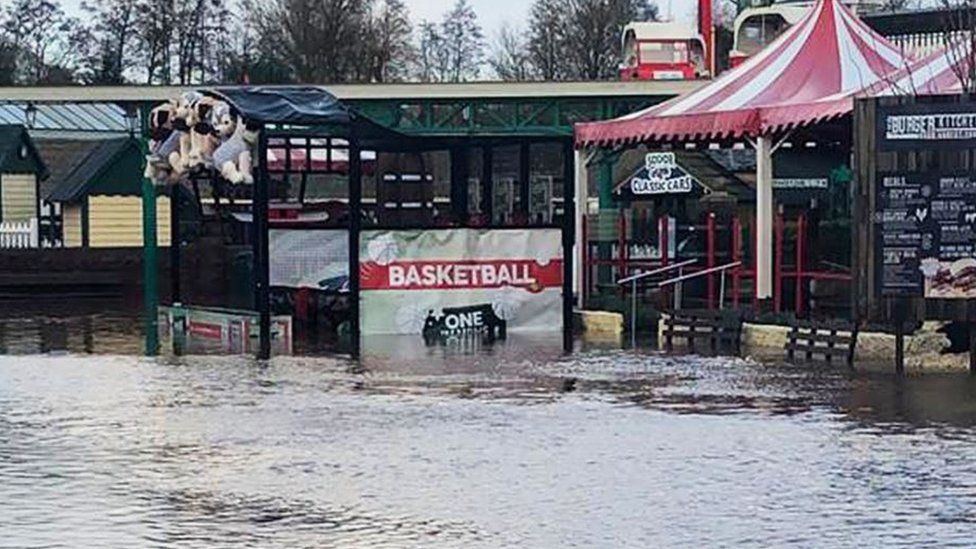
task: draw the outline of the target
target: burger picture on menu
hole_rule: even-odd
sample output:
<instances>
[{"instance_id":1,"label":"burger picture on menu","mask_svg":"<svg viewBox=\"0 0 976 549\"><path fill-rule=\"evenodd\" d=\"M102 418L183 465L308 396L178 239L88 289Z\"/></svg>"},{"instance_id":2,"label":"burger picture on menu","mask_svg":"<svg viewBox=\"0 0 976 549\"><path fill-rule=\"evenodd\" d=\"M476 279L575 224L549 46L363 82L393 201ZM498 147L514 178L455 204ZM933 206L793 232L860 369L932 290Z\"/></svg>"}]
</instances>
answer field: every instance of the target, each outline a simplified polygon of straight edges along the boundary
<instances>
[{"instance_id":1,"label":"burger picture on menu","mask_svg":"<svg viewBox=\"0 0 976 549\"><path fill-rule=\"evenodd\" d=\"M941 261L935 258L927 258L922 261L920 267L924 277L925 285L924 297L933 298L957 298L976 297L976 258L969 257L956 260L951 262Z\"/></svg>"}]
</instances>

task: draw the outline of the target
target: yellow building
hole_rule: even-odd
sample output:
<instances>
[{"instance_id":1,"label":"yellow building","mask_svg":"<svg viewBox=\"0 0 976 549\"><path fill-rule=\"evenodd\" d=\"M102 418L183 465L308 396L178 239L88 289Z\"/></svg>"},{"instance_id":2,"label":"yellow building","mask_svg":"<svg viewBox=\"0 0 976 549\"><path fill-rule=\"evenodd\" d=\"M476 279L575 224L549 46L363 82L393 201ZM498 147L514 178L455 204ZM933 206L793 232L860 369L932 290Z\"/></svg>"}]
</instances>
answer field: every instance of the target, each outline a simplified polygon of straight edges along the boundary
<instances>
[{"instance_id":1,"label":"yellow building","mask_svg":"<svg viewBox=\"0 0 976 549\"><path fill-rule=\"evenodd\" d=\"M47 169L25 128L19 125L0 125L0 222L26 222L39 217L39 181L47 176Z\"/></svg>"},{"instance_id":2,"label":"yellow building","mask_svg":"<svg viewBox=\"0 0 976 549\"><path fill-rule=\"evenodd\" d=\"M101 141L59 181L52 181L53 188L46 200L61 205L63 240L64 247L142 247L143 240L141 188L142 182L142 159L138 141L129 137ZM159 246L168 246L170 242L170 200L168 196L158 196L156 205L157 215L157 241Z\"/></svg>"}]
</instances>

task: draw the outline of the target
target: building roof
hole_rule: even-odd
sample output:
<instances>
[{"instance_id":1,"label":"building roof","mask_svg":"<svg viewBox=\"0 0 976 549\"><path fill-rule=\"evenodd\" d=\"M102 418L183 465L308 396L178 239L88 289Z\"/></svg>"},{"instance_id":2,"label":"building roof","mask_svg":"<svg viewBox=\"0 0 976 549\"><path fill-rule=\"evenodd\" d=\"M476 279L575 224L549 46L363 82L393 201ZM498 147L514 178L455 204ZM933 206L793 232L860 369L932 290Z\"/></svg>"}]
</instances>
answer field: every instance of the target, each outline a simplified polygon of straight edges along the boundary
<instances>
[{"instance_id":1,"label":"building roof","mask_svg":"<svg viewBox=\"0 0 976 549\"><path fill-rule=\"evenodd\" d=\"M21 125L0 125L0 172L7 173L34 173L40 181L48 176L48 170L42 158L39 154L25 127Z\"/></svg>"},{"instance_id":2,"label":"building roof","mask_svg":"<svg viewBox=\"0 0 976 549\"><path fill-rule=\"evenodd\" d=\"M36 115L30 131L75 131L118 133L129 131L123 107L113 103L40 104L33 105ZM27 102L2 102L0 106L0 124L13 124L22 125L27 123Z\"/></svg>"},{"instance_id":3,"label":"building roof","mask_svg":"<svg viewBox=\"0 0 976 549\"><path fill-rule=\"evenodd\" d=\"M49 171L49 177L40 184L39 196L47 197L55 188L59 182L63 181L70 172L87 157L89 153L101 144L104 140L52 138L40 137L35 139L36 146Z\"/></svg>"},{"instance_id":4,"label":"building roof","mask_svg":"<svg viewBox=\"0 0 976 549\"><path fill-rule=\"evenodd\" d=\"M872 30L838 0L819 0L801 22L793 26L760 52L741 65L696 91L642 111L611 121L580 124L576 125L576 138L579 145L617 145L640 142L706 141L758 136L825 121L850 113L854 104L849 99L840 111L834 104L835 100L869 88L910 62L900 49Z\"/></svg>"},{"instance_id":5,"label":"building roof","mask_svg":"<svg viewBox=\"0 0 976 549\"><path fill-rule=\"evenodd\" d=\"M103 194L124 195L138 193L142 175L138 168L141 161L138 143L132 138L126 137L98 141L96 145L70 170L57 180L50 181L51 190L45 199L55 202L76 202L91 194Z\"/></svg>"}]
</instances>

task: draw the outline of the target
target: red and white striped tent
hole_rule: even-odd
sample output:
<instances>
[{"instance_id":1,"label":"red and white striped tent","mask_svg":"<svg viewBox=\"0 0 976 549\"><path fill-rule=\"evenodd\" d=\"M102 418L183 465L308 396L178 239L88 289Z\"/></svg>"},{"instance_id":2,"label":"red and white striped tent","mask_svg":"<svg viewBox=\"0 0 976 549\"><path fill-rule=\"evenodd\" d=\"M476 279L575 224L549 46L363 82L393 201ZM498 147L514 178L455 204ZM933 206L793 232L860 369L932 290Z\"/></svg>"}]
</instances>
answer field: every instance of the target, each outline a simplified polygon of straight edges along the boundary
<instances>
[{"instance_id":1,"label":"red and white striped tent","mask_svg":"<svg viewBox=\"0 0 976 549\"><path fill-rule=\"evenodd\" d=\"M652 142L704 141L759 136L825 121L848 112L838 112L838 100L867 89L907 65L910 60L894 45L871 29L838 0L819 0L806 16L753 58L700 89L662 104L610 121L578 124L575 129L577 145L582 146L605 146Z\"/></svg>"}]
</instances>

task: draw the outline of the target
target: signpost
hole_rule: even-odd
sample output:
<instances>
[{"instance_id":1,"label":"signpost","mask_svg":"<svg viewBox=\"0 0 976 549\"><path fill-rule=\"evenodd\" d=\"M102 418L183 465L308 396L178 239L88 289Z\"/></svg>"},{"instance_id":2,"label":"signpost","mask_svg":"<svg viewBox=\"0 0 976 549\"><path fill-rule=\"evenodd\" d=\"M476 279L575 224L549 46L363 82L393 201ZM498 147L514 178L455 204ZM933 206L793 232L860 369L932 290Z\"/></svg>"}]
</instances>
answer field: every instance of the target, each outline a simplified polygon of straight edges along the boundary
<instances>
[{"instance_id":1,"label":"signpost","mask_svg":"<svg viewBox=\"0 0 976 549\"><path fill-rule=\"evenodd\" d=\"M857 157L858 176L864 188L858 196L858 219L870 237L854 236L860 260L865 260L870 310L895 320L896 333L901 336L905 320L939 319L969 322L971 334L976 332L973 304L976 297L976 177L969 162L976 147L976 103L968 101L949 103L924 97L904 98L861 101L856 109ZM903 373L903 337L898 337L896 353L896 369ZM976 374L976 347L971 347L971 370Z\"/></svg>"}]
</instances>

